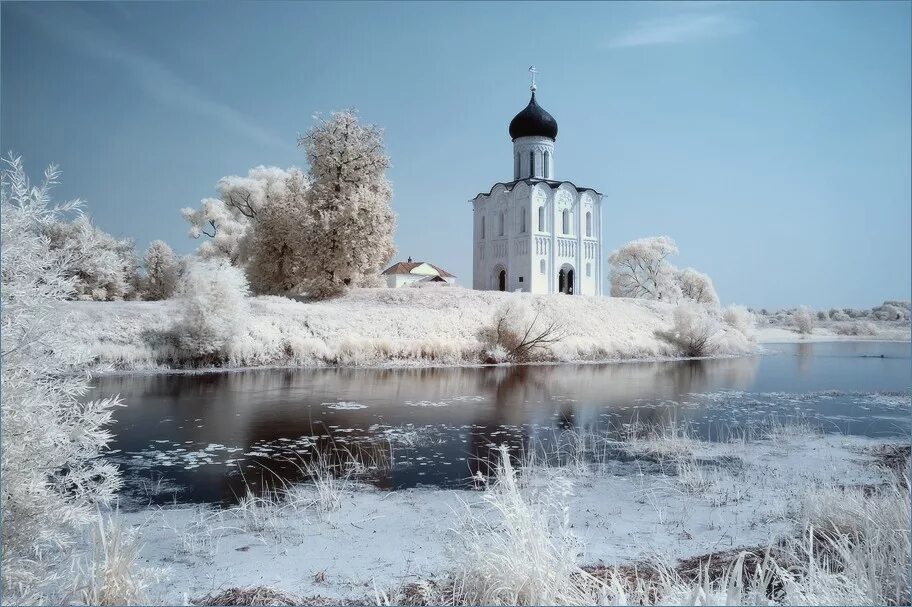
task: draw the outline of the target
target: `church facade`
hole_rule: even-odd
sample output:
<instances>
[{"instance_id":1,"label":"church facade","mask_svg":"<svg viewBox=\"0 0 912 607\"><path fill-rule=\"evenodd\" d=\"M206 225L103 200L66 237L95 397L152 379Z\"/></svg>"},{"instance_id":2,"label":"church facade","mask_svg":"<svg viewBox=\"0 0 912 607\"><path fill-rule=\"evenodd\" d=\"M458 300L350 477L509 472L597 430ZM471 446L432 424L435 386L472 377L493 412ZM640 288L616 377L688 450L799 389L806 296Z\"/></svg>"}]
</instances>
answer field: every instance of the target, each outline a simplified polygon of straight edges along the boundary
<instances>
[{"instance_id":1,"label":"church facade","mask_svg":"<svg viewBox=\"0 0 912 607\"><path fill-rule=\"evenodd\" d=\"M513 144L513 180L495 184L488 193L481 193L472 200L474 221L473 288L479 290L519 291L540 294L569 294L602 295L601 207L603 195L591 188L578 187L571 182L555 179L554 150L558 130L556 120L538 104L535 95L536 88L533 80L530 104L511 120L509 131Z\"/></svg>"}]
</instances>

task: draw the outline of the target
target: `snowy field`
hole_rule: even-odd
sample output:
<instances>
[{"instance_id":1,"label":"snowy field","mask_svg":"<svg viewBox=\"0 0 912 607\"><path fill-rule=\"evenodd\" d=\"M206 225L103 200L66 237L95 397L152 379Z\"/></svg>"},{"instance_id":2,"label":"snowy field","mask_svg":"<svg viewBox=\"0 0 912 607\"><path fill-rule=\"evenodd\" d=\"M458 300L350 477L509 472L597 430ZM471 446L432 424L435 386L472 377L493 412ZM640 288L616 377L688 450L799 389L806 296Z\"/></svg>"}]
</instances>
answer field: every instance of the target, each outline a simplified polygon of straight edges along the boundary
<instances>
[{"instance_id":1,"label":"snowy field","mask_svg":"<svg viewBox=\"0 0 912 607\"><path fill-rule=\"evenodd\" d=\"M806 525L861 507L892 476L876 456L880 443L872 439L817 434L806 427L773 427L756 439L707 444L673 430L620 443L628 458L584 458L568 451L565 466L549 468L536 463L521 469L514 485L504 476L479 483L479 491L419 489L385 492L346 481L292 486L272 500L249 499L229 510L203 506L148 509L121 515L124 522L141 530L140 564L145 567L151 601L177 605L241 586L263 586L308 600L298 603L440 601L439 588L477 575L478 560L505 558L530 564L512 563L516 577L528 574L540 540L589 571L638 564L643 572L656 567L674 571L685 558L780 545L780 539L801 537ZM597 437L579 437L587 452L598 451Z\"/></svg>"},{"instance_id":2,"label":"snowy field","mask_svg":"<svg viewBox=\"0 0 912 607\"><path fill-rule=\"evenodd\" d=\"M666 358L679 356L678 350L656 335L672 326L673 305L637 299L526 295L454 289L363 289L334 300L304 303L281 297L266 296L251 298L251 318L239 339L229 349L224 367L264 366L452 365L481 363L485 349L479 338L479 331L492 323L495 312L507 302L521 299L541 308L542 318L557 320L564 337L550 347L549 360L556 362ZM121 370L149 370L173 367L174 352L161 340L179 313L174 301L155 302L61 302L62 330L72 343L82 343L97 363ZM742 334L722 323L718 355L750 353L755 348Z\"/></svg>"}]
</instances>

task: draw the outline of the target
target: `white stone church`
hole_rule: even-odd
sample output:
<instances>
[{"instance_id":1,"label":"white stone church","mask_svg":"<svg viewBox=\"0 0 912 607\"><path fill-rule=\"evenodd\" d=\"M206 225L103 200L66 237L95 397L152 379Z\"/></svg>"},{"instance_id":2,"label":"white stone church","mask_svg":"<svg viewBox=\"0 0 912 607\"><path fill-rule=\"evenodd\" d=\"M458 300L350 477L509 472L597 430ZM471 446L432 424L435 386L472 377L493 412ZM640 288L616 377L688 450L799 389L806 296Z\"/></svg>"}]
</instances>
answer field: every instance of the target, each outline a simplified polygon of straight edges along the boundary
<instances>
[{"instance_id":1,"label":"white stone church","mask_svg":"<svg viewBox=\"0 0 912 607\"><path fill-rule=\"evenodd\" d=\"M513 181L495 184L488 193L480 194L473 199L474 218L473 289L482 290L519 291L541 294L558 293L592 295L602 295L601 206L603 195L593 189L576 186L572 182L555 179L554 150L558 129L555 119L536 102L533 69L532 95L527 107L514 117L508 128L513 144Z\"/></svg>"}]
</instances>

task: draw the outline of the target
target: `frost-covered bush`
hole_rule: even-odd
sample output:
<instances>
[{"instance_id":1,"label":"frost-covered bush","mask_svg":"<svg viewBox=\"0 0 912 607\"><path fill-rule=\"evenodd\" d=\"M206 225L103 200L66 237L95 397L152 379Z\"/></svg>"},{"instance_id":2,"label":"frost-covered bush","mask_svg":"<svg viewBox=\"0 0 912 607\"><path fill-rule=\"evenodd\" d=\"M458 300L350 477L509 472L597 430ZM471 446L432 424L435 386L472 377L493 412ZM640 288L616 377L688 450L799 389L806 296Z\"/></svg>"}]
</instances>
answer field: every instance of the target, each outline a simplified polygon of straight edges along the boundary
<instances>
[{"instance_id":1,"label":"frost-covered bush","mask_svg":"<svg viewBox=\"0 0 912 607\"><path fill-rule=\"evenodd\" d=\"M3 253L0 262L0 321L3 338L2 370L0 376L2 447L0 451L0 510L2 514L2 573L5 604L46 600L47 582L69 571L69 557L83 525L96 517L96 505L110 499L120 484L116 467L97 458L112 436L106 428L117 399L80 402L89 387L87 376L74 373L87 359L79 347L60 334L60 310L54 303L72 296L79 281L66 249L52 247L46 229L62 223L62 214L77 205L50 206L50 191L60 174L53 166L46 171L43 184L32 186L18 158L9 157L0 177L0 247Z\"/></svg>"},{"instance_id":2,"label":"frost-covered bush","mask_svg":"<svg viewBox=\"0 0 912 607\"><path fill-rule=\"evenodd\" d=\"M843 310L846 315L851 319L865 318L870 315L870 310L861 310L849 308L844 308Z\"/></svg>"},{"instance_id":3,"label":"frost-covered bush","mask_svg":"<svg viewBox=\"0 0 912 607\"><path fill-rule=\"evenodd\" d=\"M830 319L831 320L839 322L846 321L850 319L849 315L842 310L836 309L830 309L828 314Z\"/></svg>"},{"instance_id":4,"label":"frost-covered bush","mask_svg":"<svg viewBox=\"0 0 912 607\"><path fill-rule=\"evenodd\" d=\"M711 310L719 310L720 303L712 281L709 276L692 268L686 268L676 273L675 280L680 290L682 299L693 301L702 305Z\"/></svg>"},{"instance_id":5,"label":"frost-covered bush","mask_svg":"<svg viewBox=\"0 0 912 607\"><path fill-rule=\"evenodd\" d=\"M81 214L71 222L59 219L45 225L44 230L52 249L56 249L69 258L66 271L73 280L73 298L84 300L109 301L132 298L137 295L139 283L138 265L132 240L116 238L95 226L87 215Z\"/></svg>"},{"instance_id":6,"label":"frost-covered bush","mask_svg":"<svg viewBox=\"0 0 912 607\"><path fill-rule=\"evenodd\" d=\"M726 324L739 332L749 340L753 341L756 340L756 316L743 306L735 305L731 305L723 310L722 315L723 320Z\"/></svg>"},{"instance_id":7,"label":"frost-covered bush","mask_svg":"<svg viewBox=\"0 0 912 607\"><path fill-rule=\"evenodd\" d=\"M792 313L792 322L798 332L802 334L811 334L813 330L815 322L813 312L808 306L801 306Z\"/></svg>"},{"instance_id":8,"label":"frost-covered bush","mask_svg":"<svg viewBox=\"0 0 912 607\"><path fill-rule=\"evenodd\" d=\"M894 302L886 301L882 305L872 309L872 314L876 320L893 321L906 321L910 319L910 312L907 302Z\"/></svg>"},{"instance_id":9,"label":"frost-covered bush","mask_svg":"<svg viewBox=\"0 0 912 607\"><path fill-rule=\"evenodd\" d=\"M176 343L183 355L193 360L204 361L220 360L225 358L232 343L246 328L249 315L248 297L249 289L244 273L223 259L195 260L189 263L180 281L177 292L180 316L172 330Z\"/></svg>"},{"instance_id":10,"label":"frost-covered bush","mask_svg":"<svg viewBox=\"0 0 912 607\"><path fill-rule=\"evenodd\" d=\"M828 316L826 312L821 310L821 311L816 312L817 320L821 321L825 321L828 320Z\"/></svg>"},{"instance_id":11,"label":"frost-covered bush","mask_svg":"<svg viewBox=\"0 0 912 607\"><path fill-rule=\"evenodd\" d=\"M181 264L171 248L164 241L156 240L151 243L144 256L144 263L146 274L143 284L144 298L148 300L160 300L167 299L173 296L176 290L180 272Z\"/></svg>"},{"instance_id":12,"label":"frost-covered bush","mask_svg":"<svg viewBox=\"0 0 912 607\"><path fill-rule=\"evenodd\" d=\"M479 334L479 339L485 347L485 360L490 363L511 362L526 362L548 358L552 345L560 341L564 333L557 321L542 314L541 308L533 306L521 296L515 296L496 310L490 323L482 328Z\"/></svg>"},{"instance_id":13,"label":"frost-covered bush","mask_svg":"<svg viewBox=\"0 0 912 607\"><path fill-rule=\"evenodd\" d=\"M673 316L673 325L671 330L658 332L658 336L675 346L683 356L690 357L710 356L718 350L716 339L720 332L721 328L715 317L707 312L704 307L694 302L683 302L674 309Z\"/></svg>"},{"instance_id":14,"label":"frost-covered bush","mask_svg":"<svg viewBox=\"0 0 912 607\"><path fill-rule=\"evenodd\" d=\"M834 332L839 335L856 336L872 336L877 335L878 331L876 325L869 321L854 321L852 322L842 323L833 327Z\"/></svg>"}]
</instances>

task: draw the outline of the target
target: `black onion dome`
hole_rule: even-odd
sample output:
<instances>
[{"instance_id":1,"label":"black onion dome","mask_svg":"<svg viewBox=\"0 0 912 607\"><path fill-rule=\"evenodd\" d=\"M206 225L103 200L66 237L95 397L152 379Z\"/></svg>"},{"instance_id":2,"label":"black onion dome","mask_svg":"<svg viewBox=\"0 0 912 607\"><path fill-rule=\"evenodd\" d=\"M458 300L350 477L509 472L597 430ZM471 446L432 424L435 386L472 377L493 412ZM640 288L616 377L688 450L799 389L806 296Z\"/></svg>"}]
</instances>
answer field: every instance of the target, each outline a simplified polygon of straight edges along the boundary
<instances>
[{"instance_id":1,"label":"black onion dome","mask_svg":"<svg viewBox=\"0 0 912 607\"><path fill-rule=\"evenodd\" d=\"M558 132L558 126L555 119L546 111L537 104L534 91L533 92L529 104L513 118L509 126L509 132L512 140L522 137L535 136L547 137L555 140Z\"/></svg>"}]
</instances>

